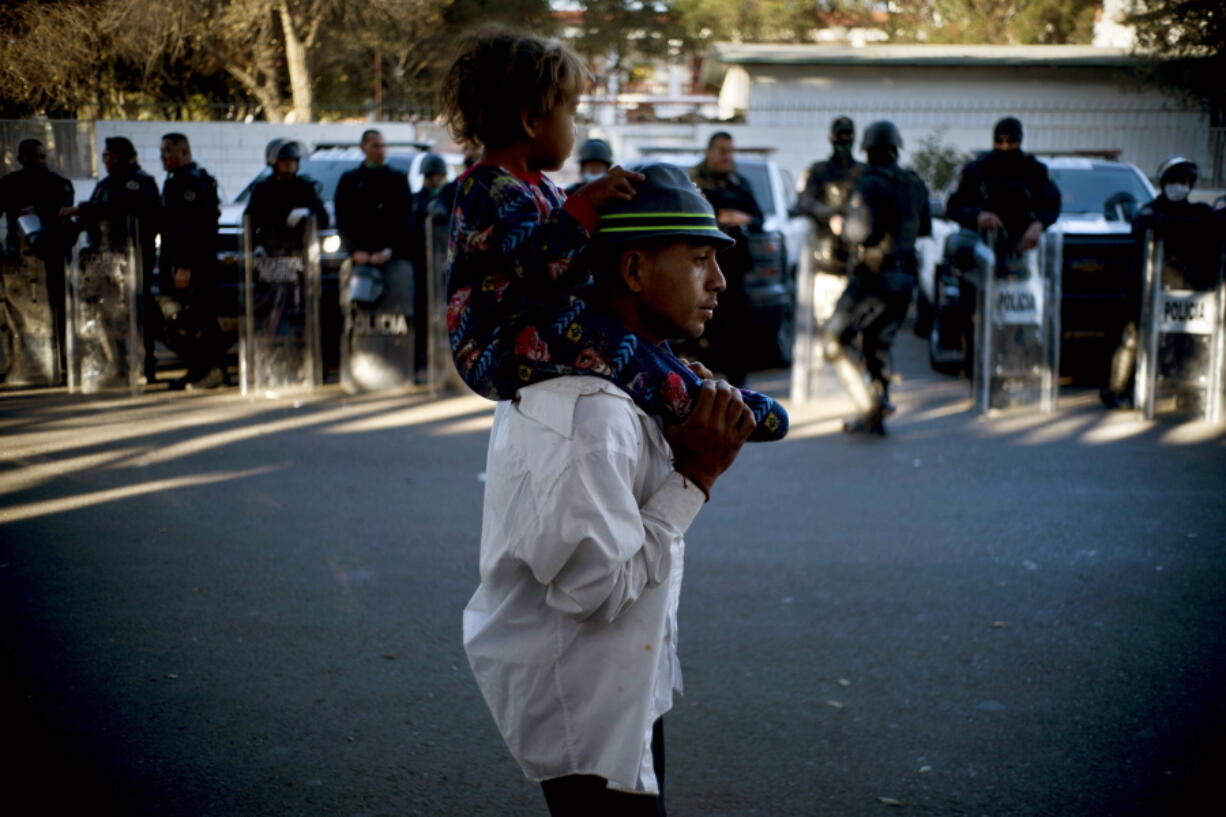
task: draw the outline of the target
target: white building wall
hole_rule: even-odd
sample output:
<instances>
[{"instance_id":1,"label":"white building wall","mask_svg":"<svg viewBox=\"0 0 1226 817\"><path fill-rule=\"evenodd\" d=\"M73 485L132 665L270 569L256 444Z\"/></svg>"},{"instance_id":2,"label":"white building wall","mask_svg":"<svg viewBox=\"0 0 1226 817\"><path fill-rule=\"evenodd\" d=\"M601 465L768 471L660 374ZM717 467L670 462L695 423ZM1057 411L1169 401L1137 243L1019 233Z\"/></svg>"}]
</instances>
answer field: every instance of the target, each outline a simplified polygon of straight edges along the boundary
<instances>
[{"instance_id":1,"label":"white building wall","mask_svg":"<svg viewBox=\"0 0 1226 817\"><path fill-rule=\"evenodd\" d=\"M920 139L942 130L942 141L964 152L990 148L991 128L1000 117L1012 115L1022 119L1026 132L1024 148L1032 152L1082 150L1119 150L1119 156L1151 175L1164 157L1177 152L1188 155L1207 169L1211 167L1206 114L1185 110L1178 101L1156 90L1125 85L1119 73L1109 69L1002 66L945 67L876 65L800 66L730 66L728 93L721 94L720 102L743 111L747 125L728 129L744 132L744 141L776 145L778 161L791 169L808 165L817 153L828 153L825 138L829 122L838 115L851 115L860 129L876 119L891 119L901 130L906 146L916 146Z\"/></svg>"}]
</instances>

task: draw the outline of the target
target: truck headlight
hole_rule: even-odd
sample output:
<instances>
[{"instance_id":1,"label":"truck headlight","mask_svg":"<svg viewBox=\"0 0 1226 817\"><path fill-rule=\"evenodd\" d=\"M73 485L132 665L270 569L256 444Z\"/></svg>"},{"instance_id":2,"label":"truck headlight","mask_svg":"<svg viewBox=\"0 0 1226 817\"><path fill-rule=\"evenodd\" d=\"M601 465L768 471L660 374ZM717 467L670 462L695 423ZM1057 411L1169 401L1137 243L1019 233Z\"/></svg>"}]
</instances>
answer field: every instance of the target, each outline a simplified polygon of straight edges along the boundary
<instances>
[{"instance_id":1,"label":"truck headlight","mask_svg":"<svg viewBox=\"0 0 1226 817\"><path fill-rule=\"evenodd\" d=\"M342 242L340 236L335 234L324 237L321 242L321 249L324 254L334 254L340 252L342 246Z\"/></svg>"}]
</instances>

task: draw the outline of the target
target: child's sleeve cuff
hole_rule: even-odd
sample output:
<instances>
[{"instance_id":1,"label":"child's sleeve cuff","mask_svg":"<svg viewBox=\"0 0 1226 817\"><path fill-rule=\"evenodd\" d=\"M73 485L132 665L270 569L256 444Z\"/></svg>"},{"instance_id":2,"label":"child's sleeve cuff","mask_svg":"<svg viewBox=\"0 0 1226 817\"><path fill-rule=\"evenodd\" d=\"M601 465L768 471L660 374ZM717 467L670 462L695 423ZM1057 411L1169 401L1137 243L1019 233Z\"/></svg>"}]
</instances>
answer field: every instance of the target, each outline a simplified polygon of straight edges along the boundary
<instances>
[{"instance_id":1,"label":"child's sleeve cuff","mask_svg":"<svg viewBox=\"0 0 1226 817\"><path fill-rule=\"evenodd\" d=\"M591 202L586 196L576 195L570 195L565 202L562 208L576 219L589 235L594 235L599 225L599 216Z\"/></svg>"}]
</instances>

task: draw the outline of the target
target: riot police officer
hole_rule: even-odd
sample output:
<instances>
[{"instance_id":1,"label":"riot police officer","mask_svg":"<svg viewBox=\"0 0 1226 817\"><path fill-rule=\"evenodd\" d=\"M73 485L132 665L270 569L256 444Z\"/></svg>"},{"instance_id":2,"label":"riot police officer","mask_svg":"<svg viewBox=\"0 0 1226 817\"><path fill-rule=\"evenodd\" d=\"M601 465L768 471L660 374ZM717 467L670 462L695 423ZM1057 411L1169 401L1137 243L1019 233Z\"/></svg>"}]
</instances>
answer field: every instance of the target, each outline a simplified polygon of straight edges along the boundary
<instances>
[{"instance_id":1,"label":"riot police officer","mask_svg":"<svg viewBox=\"0 0 1226 817\"><path fill-rule=\"evenodd\" d=\"M856 405L860 415L845 424L845 431L885 434L884 417L894 410L887 391L894 374L890 346L907 313L918 272L917 238L931 233L928 190L917 174L899 167L897 160L903 142L897 127L889 121L879 121L866 128L861 145L869 161L849 200L844 236L849 243L854 264L850 280L824 330L823 350ZM854 361L856 336L860 339L858 366ZM865 385L865 371L870 382Z\"/></svg>"},{"instance_id":2,"label":"riot police officer","mask_svg":"<svg viewBox=\"0 0 1226 817\"><path fill-rule=\"evenodd\" d=\"M1006 117L996 123L993 134L993 150L963 167L958 186L947 202L947 214L967 229L996 236L995 248L999 264L1009 263L1019 253L1036 247L1044 229L1055 222L1060 212L1060 192L1049 177L1046 166L1032 155L1022 151L1023 128L1018 118Z\"/></svg>"},{"instance_id":3,"label":"riot police officer","mask_svg":"<svg viewBox=\"0 0 1226 817\"><path fill-rule=\"evenodd\" d=\"M408 260L410 240L409 232L412 203L407 174L386 162L386 144L380 131L371 129L363 132L361 144L364 160L360 165L344 173L338 182L335 200L337 227L345 250L357 264L382 264L394 257Z\"/></svg>"},{"instance_id":4,"label":"riot police officer","mask_svg":"<svg viewBox=\"0 0 1226 817\"><path fill-rule=\"evenodd\" d=\"M425 271L418 272L415 247L414 200L406 173L386 162L386 144L380 130L368 129L362 135L360 146L365 160L357 167L345 172L339 181L335 200L337 225L345 249L351 260L349 271L369 265L381 271L386 289L398 296L396 309L407 314L413 307L413 292L409 291ZM431 184L439 185L446 180L446 166L439 157L431 154L423 158L422 168ZM438 169L432 159L441 164L442 179L436 179Z\"/></svg>"},{"instance_id":5,"label":"riot police officer","mask_svg":"<svg viewBox=\"0 0 1226 817\"><path fill-rule=\"evenodd\" d=\"M421 162L422 187L412 197L411 235L414 282L414 324L416 337L423 339L428 328L428 279L426 227L428 217L446 218L448 210L442 199L442 194L447 182L447 163L441 156L432 153L426 155ZM423 369L426 363L427 344L423 342L415 345L415 362L418 369Z\"/></svg>"},{"instance_id":6,"label":"riot police officer","mask_svg":"<svg viewBox=\"0 0 1226 817\"><path fill-rule=\"evenodd\" d=\"M225 381L224 343L217 320L216 244L220 206L217 181L193 161L188 137L180 133L168 133L161 140L161 160L167 175L163 188L164 217L161 238L159 272L161 293L176 295L179 309L166 321L164 336L167 343L187 364L186 376L170 382L169 389L215 388Z\"/></svg>"},{"instance_id":7,"label":"riot police officer","mask_svg":"<svg viewBox=\"0 0 1226 817\"><path fill-rule=\"evenodd\" d=\"M1174 155L1163 161L1158 169L1160 194L1140 209L1132 221L1132 232L1138 243L1139 251L1134 275L1129 286L1128 320L1122 329L1118 345L1113 355L1107 385L1099 394L1103 404L1109 408L1132 408L1139 336L1140 304L1146 235L1152 231L1155 238L1162 241L1164 265L1161 271L1163 288L1203 290L1214 288L1219 234L1212 228L1213 210L1208 204L1190 202L1188 198L1197 181L1198 169L1196 164L1183 156Z\"/></svg>"},{"instance_id":8,"label":"riot police officer","mask_svg":"<svg viewBox=\"0 0 1226 817\"><path fill-rule=\"evenodd\" d=\"M74 189L71 182L48 168L46 147L37 139L25 139L18 144L17 156L21 169L0 178L0 205L7 222L6 252L16 256L21 250L20 231L17 219L24 215L37 215L41 224L37 244L29 248L43 264L49 300L62 359L65 346L64 261L76 234L71 225L61 217L61 211L69 211L73 203Z\"/></svg>"},{"instance_id":9,"label":"riot police officer","mask_svg":"<svg viewBox=\"0 0 1226 817\"><path fill-rule=\"evenodd\" d=\"M744 386L749 367L744 335L747 312L745 277L752 271L753 261L748 238L749 233L761 231L764 218L748 181L736 172L732 136L723 130L711 135L703 160L691 170L690 177L715 210L717 221L722 230L736 241L736 245L720 254L719 264L727 282L727 288L720 298L720 307L699 343L707 342L706 362L712 369L722 373L730 384L737 387Z\"/></svg>"},{"instance_id":10,"label":"riot police officer","mask_svg":"<svg viewBox=\"0 0 1226 817\"><path fill-rule=\"evenodd\" d=\"M298 174L302 151L300 144L294 141L286 141L279 144L271 143L268 157L273 173L254 185L245 212L250 221L253 232L253 246L271 255L296 254L303 252L300 235L295 227L288 224L289 215L294 211L305 208L315 217L317 230L328 228L330 221L320 197L316 183L310 177Z\"/></svg>"},{"instance_id":11,"label":"riot police officer","mask_svg":"<svg viewBox=\"0 0 1226 817\"><path fill-rule=\"evenodd\" d=\"M847 203L856 183L867 167L853 157L855 132L853 120L841 115L831 123L829 138L833 151L826 160L815 162L807 171L796 209L814 220L817 232L817 271L830 274L844 275L848 273L848 257L845 244L841 239Z\"/></svg>"},{"instance_id":12,"label":"riot police officer","mask_svg":"<svg viewBox=\"0 0 1226 817\"><path fill-rule=\"evenodd\" d=\"M62 211L61 215L78 215L83 223L91 247L99 251L124 253L133 237L131 231L135 227L138 253L142 274L142 294L141 309L143 317L145 353L144 368L147 381L151 383L156 380L155 344L161 330L160 313L154 308L153 291L157 236L161 221L161 200L155 180L139 166L134 145L125 137L108 137L104 142L103 162L108 174L98 182L88 201Z\"/></svg>"},{"instance_id":13,"label":"riot police officer","mask_svg":"<svg viewBox=\"0 0 1226 817\"><path fill-rule=\"evenodd\" d=\"M564 189L568 195L575 192L583 186L606 175L613 165L613 156L612 149L608 142L602 139L594 138L585 141L580 147L578 154L578 160L581 179Z\"/></svg>"},{"instance_id":14,"label":"riot police officer","mask_svg":"<svg viewBox=\"0 0 1226 817\"><path fill-rule=\"evenodd\" d=\"M20 250L18 218L23 215L32 214L39 216L46 239L54 237L46 231L55 230L60 221L60 211L73 205L74 191L71 181L48 169L46 147L37 139L25 139L18 144L17 157L21 169L0 178L0 207L7 220L7 251L14 254ZM56 241L57 248L64 250L64 241Z\"/></svg>"}]
</instances>

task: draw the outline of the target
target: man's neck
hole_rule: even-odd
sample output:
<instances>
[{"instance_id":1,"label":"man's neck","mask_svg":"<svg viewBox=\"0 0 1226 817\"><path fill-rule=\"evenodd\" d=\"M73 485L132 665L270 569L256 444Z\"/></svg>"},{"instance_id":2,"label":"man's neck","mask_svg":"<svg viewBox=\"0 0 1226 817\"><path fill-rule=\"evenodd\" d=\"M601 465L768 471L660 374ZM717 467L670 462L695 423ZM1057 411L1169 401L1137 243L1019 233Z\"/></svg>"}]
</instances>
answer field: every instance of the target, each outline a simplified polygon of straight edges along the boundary
<instances>
[{"instance_id":1,"label":"man's neck","mask_svg":"<svg viewBox=\"0 0 1226 817\"><path fill-rule=\"evenodd\" d=\"M622 289L611 286L602 304L596 304L594 308L605 311L620 322L629 331L653 344L658 345L668 339L659 336L655 331L644 319L639 308L639 302L634 296Z\"/></svg>"}]
</instances>

